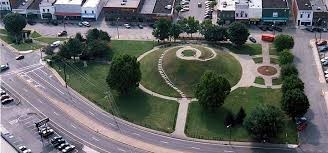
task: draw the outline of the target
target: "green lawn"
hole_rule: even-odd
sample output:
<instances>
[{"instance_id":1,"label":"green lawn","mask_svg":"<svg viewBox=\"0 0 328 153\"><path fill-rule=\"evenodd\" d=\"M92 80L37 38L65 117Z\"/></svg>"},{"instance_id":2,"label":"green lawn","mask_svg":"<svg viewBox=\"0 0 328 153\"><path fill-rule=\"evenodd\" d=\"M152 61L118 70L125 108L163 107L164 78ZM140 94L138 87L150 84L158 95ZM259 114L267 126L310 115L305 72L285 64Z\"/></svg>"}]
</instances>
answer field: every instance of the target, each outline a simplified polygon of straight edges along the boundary
<instances>
[{"instance_id":1,"label":"green lawn","mask_svg":"<svg viewBox=\"0 0 328 153\"><path fill-rule=\"evenodd\" d=\"M169 133L174 131L175 123L178 107L178 103L174 101L165 100L155 97L149 95L138 89L129 95L125 96L120 96L114 91L111 92L115 100L115 103L120 117L137 124L157 130L167 132ZM112 108L109 103L106 97L107 85L105 80L108 73L109 65L100 63L89 63L87 67L83 67L83 63L75 63L74 66L67 66L66 71L68 78L68 83L71 87L96 104L108 112L112 112ZM55 63L54 67L60 74L63 78L63 66L60 66L60 63ZM73 69L77 68L83 73L79 73L79 72Z\"/></svg>"},{"instance_id":2,"label":"green lawn","mask_svg":"<svg viewBox=\"0 0 328 153\"><path fill-rule=\"evenodd\" d=\"M114 53L114 56L116 56L120 54L127 54L138 57L139 56L143 53L150 50L155 46L152 45L154 45L153 41L144 41L126 40L111 40L111 47Z\"/></svg>"},{"instance_id":3,"label":"green lawn","mask_svg":"<svg viewBox=\"0 0 328 153\"><path fill-rule=\"evenodd\" d=\"M7 36L8 32L4 29L0 29L0 34L6 34Z\"/></svg>"},{"instance_id":4,"label":"green lawn","mask_svg":"<svg viewBox=\"0 0 328 153\"><path fill-rule=\"evenodd\" d=\"M42 35L35 31L33 31L31 35L29 36L33 38L41 37Z\"/></svg>"},{"instance_id":5,"label":"green lawn","mask_svg":"<svg viewBox=\"0 0 328 153\"><path fill-rule=\"evenodd\" d=\"M276 58L270 58L270 63L273 64L279 64L279 60Z\"/></svg>"},{"instance_id":6,"label":"green lawn","mask_svg":"<svg viewBox=\"0 0 328 153\"><path fill-rule=\"evenodd\" d=\"M240 47L239 48L234 45L230 43L222 43L219 45L228 49L232 52L238 54L247 54L252 56L253 55L257 55L262 54L262 46L259 44L245 44Z\"/></svg>"},{"instance_id":7,"label":"green lawn","mask_svg":"<svg viewBox=\"0 0 328 153\"><path fill-rule=\"evenodd\" d=\"M182 52L183 56L190 57L195 55L197 53L193 50L185 50L183 51Z\"/></svg>"},{"instance_id":8,"label":"green lawn","mask_svg":"<svg viewBox=\"0 0 328 153\"><path fill-rule=\"evenodd\" d=\"M207 59L212 57L213 55L212 51L204 47L197 45L193 45L191 46L201 51L202 52L200 57L198 58L203 59Z\"/></svg>"},{"instance_id":9,"label":"green lawn","mask_svg":"<svg viewBox=\"0 0 328 153\"><path fill-rule=\"evenodd\" d=\"M189 105L189 109L188 114L185 132L188 136L198 138L208 139L223 140L229 140L229 131L224 125L224 117L227 112L230 111L235 115L236 115L241 106L245 109L246 114L249 114L258 104L265 103L279 107L282 93L279 89L264 89L253 87L247 88L239 88L235 90L229 95L225 101L224 105L215 112L205 112L197 102L193 102ZM278 136L271 141L274 143L297 143L297 134L295 124L291 120L286 117L286 126ZM232 128L231 137L233 141L252 141L252 139L246 130L240 125L237 125ZM288 136L286 139L286 131Z\"/></svg>"},{"instance_id":10,"label":"green lawn","mask_svg":"<svg viewBox=\"0 0 328 153\"><path fill-rule=\"evenodd\" d=\"M23 43L19 44L12 44L11 46L13 47L19 51L35 50L38 49L42 48L43 46L36 43Z\"/></svg>"},{"instance_id":11,"label":"green lawn","mask_svg":"<svg viewBox=\"0 0 328 153\"><path fill-rule=\"evenodd\" d=\"M0 39L1 39L7 43L9 44L13 43L10 37L9 39L9 36L6 36L0 35Z\"/></svg>"},{"instance_id":12,"label":"green lawn","mask_svg":"<svg viewBox=\"0 0 328 153\"><path fill-rule=\"evenodd\" d=\"M273 44L270 44L269 47L269 54L272 55L278 55L278 53L276 49L275 49Z\"/></svg>"},{"instance_id":13,"label":"green lawn","mask_svg":"<svg viewBox=\"0 0 328 153\"><path fill-rule=\"evenodd\" d=\"M263 85L265 85L265 80L261 77L256 77L255 82L255 83Z\"/></svg>"},{"instance_id":14,"label":"green lawn","mask_svg":"<svg viewBox=\"0 0 328 153\"><path fill-rule=\"evenodd\" d=\"M56 41L62 41L67 40L67 38L53 37L39 37L35 39L35 40L49 44L50 44Z\"/></svg>"},{"instance_id":15,"label":"green lawn","mask_svg":"<svg viewBox=\"0 0 328 153\"><path fill-rule=\"evenodd\" d=\"M261 57L257 57L253 58L254 62L257 63L262 63L263 62L263 58Z\"/></svg>"},{"instance_id":16,"label":"green lawn","mask_svg":"<svg viewBox=\"0 0 328 153\"><path fill-rule=\"evenodd\" d=\"M272 85L278 85L282 84L282 82L281 78L274 78L276 79L272 79Z\"/></svg>"},{"instance_id":17,"label":"green lawn","mask_svg":"<svg viewBox=\"0 0 328 153\"><path fill-rule=\"evenodd\" d=\"M167 52L163 59L163 68L166 73L172 82L189 97L194 97L194 90L199 81L200 78L204 72L208 70L217 72L224 77L229 80L231 86L234 86L239 80L241 76L241 71L242 71L240 63L232 56L226 52L218 51L217 56L213 59L205 62L201 61L191 60L184 60L176 57L176 51L179 49L173 49Z\"/></svg>"},{"instance_id":18,"label":"green lawn","mask_svg":"<svg viewBox=\"0 0 328 153\"><path fill-rule=\"evenodd\" d=\"M141 63L140 66L142 74L141 84L148 89L153 91L157 93L161 93L163 95L174 97L181 97L179 93L177 93L174 89L167 85L162 77L161 77L159 71L158 73L158 68L157 63L158 65L158 60L163 51L167 49L167 48L163 49L160 49L153 52L144 57L140 62Z\"/></svg>"}]
</instances>

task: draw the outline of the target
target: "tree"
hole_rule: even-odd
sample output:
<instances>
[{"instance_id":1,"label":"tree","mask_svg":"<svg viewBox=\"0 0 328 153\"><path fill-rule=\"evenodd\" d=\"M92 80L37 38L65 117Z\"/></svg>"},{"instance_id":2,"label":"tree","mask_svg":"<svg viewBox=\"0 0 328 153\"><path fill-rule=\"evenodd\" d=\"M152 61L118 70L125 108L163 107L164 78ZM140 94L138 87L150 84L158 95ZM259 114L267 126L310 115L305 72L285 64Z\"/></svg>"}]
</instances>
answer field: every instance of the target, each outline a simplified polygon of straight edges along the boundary
<instances>
[{"instance_id":1,"label":"tree","mask_svg":"<svg viewBox=\"0 0 328 153\"><path fill-rule=\"evenodd\" d=\"M302 80L300 79L295 75L290 75L292 76L285 77L284 81L283 79L282 89L282 93L286 93L288 90L297 89L301 89L299 90L304 91L304 84Z\"/></svg>"},{"instance_id":2,"label":"tree","mask_svg":"<svg viewBox=\"0 0 328 153\"><path fill-rule=\"evenodd\" d=\"M221 27L217 25L213 25L207 24L209 25L204 24L206 25L201 25L201 34L203 34L205 39L208 41L220 41L225 40L226 36L227 36L227 32L225 27Z\"/></svg>"},{"instance_id":3,"label":"tree","mask_svg":"<svg viewBox=\"0 0 328 153\"><path fill-rule=\"evenodd\" d=\"M129 56L130 55L120 55L112 61L108 75L106 80L109 86L110 87L118 91L122 94L126 94L133 89L134 89L139 86L138 85L140 81L141 77L140 64L137 60L137 58Z\"/></svg>"},{"instance_id":4,"label":"tree","mask_svg":"<svg viewBox=\"0 0 328 153\"><path fill-rule=\"evenodd\" d=\"M284 64L286 65L282 65L281 70L281 76L283 80L285 78L292 75L296 75L296 76L298 75L298 71L295 66L294 64Z\"/></svg>"},{"instance_id":5,"label":"tree","mask_svg":"<svg viewBox=\"0 0 328 153\"><path fill-rule=\"evenodd\" d=\"M271 105L259 105L248 115L247 115L243 124L243 125L247 131L257 139L261 141L261 140L274 137L280 132L284 125L283 118L284 118L283 113L280 109Z\"/></svg>"},{"instance_id":6,"label":"tree","mask_svg":"<svg viewBox=\"0 0 328 153\"><path fill-rule=\"evenodd\" d=\"M307 111L310 106L309 102L307 97L302 90L298 89L294 89L290 90L287 90L283 95L281 102L281 106L284 111L291 117L293 118L298 117L302 117Z\"/></svg>"},{"instance_id":7,"label":"tree","mask_svg":"<svg viewBox=\"0 0 328 153\"><path fill-rule=\"evenodd\" d=\"M192 34L197 32L199 28L199 21L194 18L193 16L189 16L188 18L184 18L182 21L185 25L184 30L186 33L191 35L192 38Z\"/></svg>"},{"instance_id":8,"label":"tree","mask_svg":"<svg viewBox=\"0 0 328 153\"><path fill-rule=\"evenodd\" d=\"M224 124L226 126L230 126L228 125L233 126L235 122L233 114L229 111L228 111L225 117Z\"/></svg>"},{"instance_id":9,"label":"tree","mask_svg":"<svg viewBox=\"0 0 328 153\"><path fill-rule=\"evenodd\" d=\"M9 33L11 35L15 37L16 39L16 43L18 43L18 37L21 33L22 31L25 27L27 23L26 22L26 18L21 15L17 13L9 13L4 17L3 22L5 26L5 28Z\"/></svg>"},{"instance_id":10,"label":"tree","mask_svg":"<svg viewBox=\"0 0 328 153\"><path fill-rule=\"evenodd\" d=\"M292 49L294 45L294 40L292 36L288 35L281 34L277 36L276 36L274 41L273 43L278 52L281 51L283 51L285 49Z\"/></svg>"},{"instance_id":11,"label":"tree","mask_svg":"<svg viewBox=\"0 0 328 153\"><path fill-rule=\"evenodd\" d=\"M242 124L244 120L244 119L246 116L246 114L243 108L244 107L240 107L240 109L238 113L237 114L235 121L236 124Z\"/></svg>"},{"instance_id":12,"label":"tree","mask_svg":"<svg viewBox=\"0 0 328 153\"><path fill-rule=\"evenodd\" d=\"M175 9L178 13L179 14L182 9L183 9L181 5L177 5L175 8Z\"/></svg>"},{"instance_id":13,"label":"tree","mask_svg":"<svg viewBox=\"0 0 328 153\"><path fill-rule=\"evenodd\" d=\"M170 35L171 23L169 20L162 18L158 20L155 24L155 28L154 28L152 33L154 37L155 37L160 40L164 40L168 38L169 38Z\"/></svg>"},{"instance_id":14,"label":"tree","mask_svg":"<svg viewBox=\"0 0 328 153\"><path fill-rule=\"evenodd\" d=\"M181 25L177 23L173 23L171 26L170 32L170 36L174 38L174 42L176 40L183 31L182 26Z\"/></svg>"},{"instance_id":15,"label":"tree","mask_svg":"<svg viewBox=\"0 0 328 153\"><path fill-rule=\"evenodd\" d=\"M200 29L199 29L201 34L204 35L205 35L208 30L209 32L209 28L210 29L215 25L213 25L211 20L207 19L205 19L200 25Z\"/></svg>"},{"instance_id":16,"label":"tree","mask_svg":"<svg viewBox=\"0 0 328 153\"><path fill-rule=\"evenodd\" d=\"M86 37L87 39L88 44L89 42L98 41L110 41L111 39L111 38L108 34L107 32L93 28L95 29L92 29L88 30Z\"/></svg>"},{"instance_id":17,"label":"tree","mask_svg":"<svg viewBox=\"0 0 328 153\"><path fill-rule=\"evenodd\" d=\"M229 95L231 88L231 87L227 79L218 75L218 74L214 72L208 71L203 74L201 78L199 83L196 88L195 95L199 102L205 109L214 110L221 106L224 102L225 98Z\"/></svg>"},{"instance_id":18,"label":"tree","mask_svg":"<svg viewBox=\"0 0 328 153\"><path fill-rule=\"evenodd\" d=\"M288 64L292 63L294 58L293 54L289 52L290 51L286 49L284 50L283 51L279 53L279 64L282 65Z\"/></svg>"},{"instance_id":19,"label":"tree","mask_svg":"<svg viewBox=\"0 0 328 153\"><path fill-rule=\"evenodd\" d=\"M84 48L84 44L77 39L73 39L71 38L60 47L59 56L69 59L73 56L74 59L80 54L82 53L85 47Z\"/></svg>"},{"instance_id":20,"label":"tree","mask_svg":"<svg viewBox=\"0 0 328 153\"><path fill-rule=\"evenodd\" d=\"M214 8L217 4L217 1L212 1L210 4L210 8Z\"/></svg>"},{"instance_id":21,"label":"tree","mask_svg":"<svg viewBox=\"0 0 328 153\"><path fill-rule=\"evenodd\" d=\"M74 38L75 39L79 40L80 42L84 42L85 40L80 32L76 33L76 34Z\"/></svg>"},{"instance_id":22,"label":"tree","mask_svg":"<svg viewBox=\"0 0 328 153\"><path fill-rule=\"evenodd\" d=\"M102 57L110 59L110 56L105 56L107 55L111 55L110 52L111 49L110 48L107 42L105 41L94 41L93 43L89 43L87 47L87 55L86 53L87 58L96 58L96 57L100 58Z\"/></svg>"},{"instance_id":23,"label":"tree","mask_svg":"<svg viewBox=\"0 0 328 153\"><path fill-rule=\"evenodd\" d=\"M240 46L244 44L247 40L249 35L250 35L248 30L246 26L242 23L238 22L234 22L231 24L230 25L228 29L228 34L231 42L238 46Z\"/></svg>"},{"instance_id":24,"label":"tree","mask_svg":"<svg viewBox=\"0 0 328 153\"><path fill-rule=\"evenodd\" d=\"M107 41L107 42L111 41L111 36L108 36L110 35L106 32L101 30L99 32L99 39L103 41Z\"/></svg>"}]
</instances>

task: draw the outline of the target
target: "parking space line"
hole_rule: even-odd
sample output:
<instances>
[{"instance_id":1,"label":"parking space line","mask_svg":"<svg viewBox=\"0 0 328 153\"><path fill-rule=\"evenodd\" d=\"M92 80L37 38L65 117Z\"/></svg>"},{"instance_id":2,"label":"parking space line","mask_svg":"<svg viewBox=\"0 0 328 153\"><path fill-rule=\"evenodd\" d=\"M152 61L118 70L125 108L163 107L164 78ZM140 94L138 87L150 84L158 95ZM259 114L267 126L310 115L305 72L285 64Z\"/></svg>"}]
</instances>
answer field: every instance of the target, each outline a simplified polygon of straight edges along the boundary
<instances>
[{"instance_id":1,"label":"parking space line","mask_svg":"<svg viewBox=\"0 0 328 153\"><path fill-rule=\"evenodd\" d=\"M59 116L59 114L55 112L53 113L57 116Z\"/></svg>"},{"instance_id":2,"label":"parking space line","mask_svg":"<svg viewBox=\"0 0 328 153\"><path fill-rule=\"evenodd\" d=\"M95 138L96 137L93 137L91 138L97 141L101 141L100 140Z\"/></svg>"},{"instance_id":3,"label":"parking space line","mask_svg":"<svg viewBox=\"0 0 328 153\"><path fill-rule=\"evenodd\" d=\"M194 149L200 150L200 148L194 147L190 147Z\"/></svg>"},{"instance_id":4,"label":"parking space line","mask_svg":"<svg viewBox=\"0 0 328 153\"><path fill-rule=\"evenodd\" d=\"M76 128L72 123L71 125L72 127L76 129Z\"/></svg>"},{"instance_id":5,"label":"parking space line","mask_svg":"<svg viewBox=\"0 0 328 153\"><path fill-rule=\"evenodd\" d=\"M163 141L159 141L162 143L168 144L167 143L169 142Z\"/></svg>"},{"instance_id":6,"label":"parking space line","mask_svg":"<svg viewBox=\"0 0 328 153\"><path fill-rule=\"evenodd\" d=\"M120 148L117 148L119 151L126 152L126 151Z\"/></svg>"}]
</instances>

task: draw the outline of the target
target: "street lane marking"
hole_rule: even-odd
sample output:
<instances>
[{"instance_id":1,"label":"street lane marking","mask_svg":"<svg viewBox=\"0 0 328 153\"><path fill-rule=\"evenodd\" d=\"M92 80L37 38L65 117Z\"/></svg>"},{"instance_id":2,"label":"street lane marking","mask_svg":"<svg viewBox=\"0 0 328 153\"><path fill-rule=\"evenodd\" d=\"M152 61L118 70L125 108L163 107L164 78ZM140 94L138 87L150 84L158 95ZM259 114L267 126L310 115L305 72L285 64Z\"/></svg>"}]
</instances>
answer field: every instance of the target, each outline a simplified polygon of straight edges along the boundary
<instances>
[{"instance_id":1,"label":"street lane marking","mask_svg":"<svg viewBox=\"0 0 328 153\"><path fill-rule=\"evenodd\" d=\"M38 99L39 102L43 104L44 102L42 100Z\"/></svg>"},{"instance_id":2,"label":"street lane marking","mask_svg":"<svg viewBox=\"0 0 328 153\"><path fill-rule=\"evenodd\" d=\"M13 119L15 120L9 121L9 125L10 123L12 125L17 123L18 121L18 119Z\"/></svg>"},{"instance_id":3,"label":"street lane marking","mask_svg":"<svg viewBox=\"0 0 328 153\"><path fill-rule=\"evenodd\" d=\"M55 112L53 113L58 116L59 116L59 114Z\"/></svg>"},{"instance_id":4,"label":"street lane marking","mask_svg":"<svg viewBox=\"0 0 328 153\"><path fill-rule=\"evenodd\" d=\"M134 135L140 136L140 134L136 133L131 133Z\"/></svg>"},{"instance_id":5,"label":"street lane marking","mask_svg":"<svg viewBox=\"0 0 328 153\"><path fill-rule=\"evenodd\" d=\"M166 144L169 142L163 141L159 141Z\"/></svg>"},{"instance_id":6,"label":"street lane marking","mask_svg":"<svg viewBox=\"0 0 328 153\"><path fill-rule=\"evenodd\" d=\"M194 147L190 147L194 149L200 150L200 148Z\"/></svg>"},{"instance_id":7,"label":"street lane marking","mask_svg":"<svg viewBox=\"0 0 328 153\"><path fill-rule=\"evenodd\" d=\"M29 91L25 88L22 89L26 92L27 92Z\"/></svg>"},{"instance_id":8,"label":"street lane marking","mask_svg":"<svg viewBox=\"0 0 328 153\"><path fill-rule=\"evenodd\" d=\"M119 151L126 152L126 151L120 148L117 148Z\"/></svg>"},{"instance_id":9,"label":"street lane marking","mask_svg":"<svg viewBox=\"0 0 328 153\"><path fill-rule=\"evenodd\" d=\"M231 153L235 151L224 150L224 152L229 153Z\"/></svg>"},{"instance_id":10,"label":"street lane marking","mask_svg":"<svg viewBox=\"0 0 328 153\"><path fill-rule=\"evenodd\" d=\"M41 69L37 69L39 70L43 73L48 76L48 75L50 75Z\"/></svg>"},{"instance_id":11,"label":"street lane marking","mask_svg":"<svg viewBox=\"0 0 328 153\"><path fill-rule=\"evenodd\" d=\"M115 126L113 123L107 123L108 125Z\"/></svg>"},{"instance_id":12,"label":"street lane marking","mask_svg":"<svg viewBox=\"0 0 328 153\"><path fill-rule=\"evenodd\" d=\"M62 95L66 94L57 88L55 86L44 79L39 75L37 73L33 72L33 73L44 81L50 85L62 94L64 94Z\"/></svg>"},{"instance_id":13,"label":"street lane marking","mask_svg":"<svg viewBox=\"0 0 328 153\"><path fill-rule=\"evenodd\" d=\"M97 141L101 141L100 140L95 138L96 137L93 137L91 138Z\"/></svg>"},{"instance_id":14,"label":"street lane marking","mask_svg":"<svg viewBox=\"0 0 328 153\"><path fill-rule=\"evenodd\" d=\"M94 116L95 116L95 114L89 111L90 114Z\"/></svg>"},{"instance_id":15,"label":"street lane marking","mask_svg":"<svg viewBox=\"0 0 328 153\"><path fill-rule=\"evenodd\" d=\"M76 128L72 123L71 125L72 127L76 129Z\"/></svg>"},{"instance_id":16,"label":"street lane marking","mask_svg":"<svg viewBox=\"0 0 328 153\"><path fill-rule=\"evenodd\" d=\"M16 70L11 72L0 75L2 77L11 75L16 74L23 72L23 71L33 67L38 67L36 66L43 67L42 65L38 64L32 64L34 65L27 66Z\"/></svg>"}]
</instances>

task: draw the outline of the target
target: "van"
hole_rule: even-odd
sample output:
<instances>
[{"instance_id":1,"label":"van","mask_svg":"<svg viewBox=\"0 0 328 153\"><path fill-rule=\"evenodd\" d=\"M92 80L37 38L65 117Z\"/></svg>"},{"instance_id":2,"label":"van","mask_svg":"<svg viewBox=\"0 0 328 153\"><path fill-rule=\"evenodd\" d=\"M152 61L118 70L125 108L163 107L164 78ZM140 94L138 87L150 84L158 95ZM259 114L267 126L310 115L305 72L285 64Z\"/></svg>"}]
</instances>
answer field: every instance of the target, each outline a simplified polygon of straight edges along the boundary
<instances>
[{"instance_id":1,"label":"van","mask_svg":"<svg viewBox=\"0 0 328 153\"><path fill-rule=\"evenodd\" d=\"M262 34L261 39L264 41L273 42L275 37L274 35L270 34Z\"/></svg>"}]
</instances>

